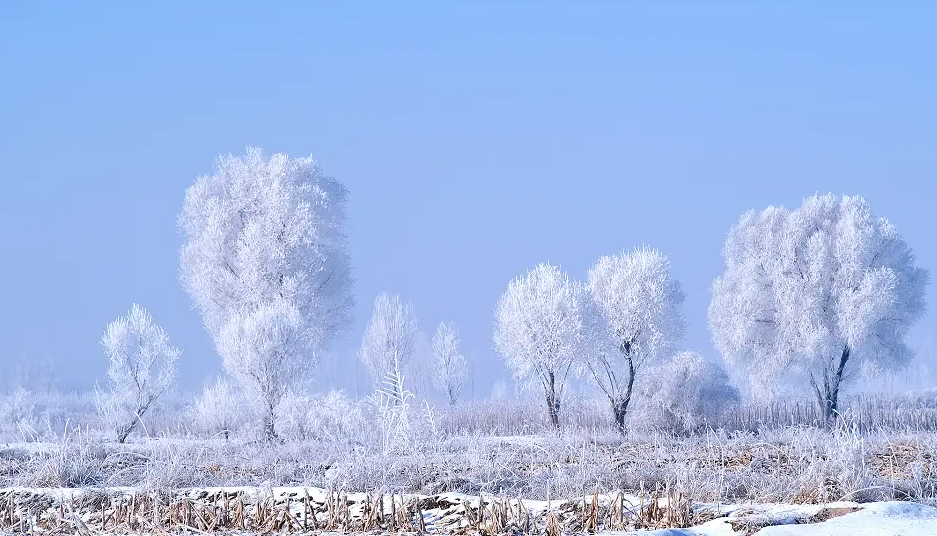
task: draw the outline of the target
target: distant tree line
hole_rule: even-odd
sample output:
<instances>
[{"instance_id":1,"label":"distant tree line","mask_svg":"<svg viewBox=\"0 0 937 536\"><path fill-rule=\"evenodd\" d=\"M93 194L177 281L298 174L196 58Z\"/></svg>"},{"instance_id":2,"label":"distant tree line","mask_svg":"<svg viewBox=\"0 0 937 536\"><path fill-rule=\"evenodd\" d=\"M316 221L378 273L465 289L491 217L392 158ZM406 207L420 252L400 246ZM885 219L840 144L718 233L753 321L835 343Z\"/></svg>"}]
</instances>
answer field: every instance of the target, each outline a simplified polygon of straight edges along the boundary
<instances>
[{"instance_id":1,"label":"distant tree line","mask_svg":"<svg viewBox=\"0 0 937 536\"><path fill-rule=\"evenodd\" d=\"M219 156L212 174L200 177L186 192L178 224L185 241L180 254L180 280L199 311L228 377L208 386L194 406L209 427L225 435L241 415L234 401L239 392L257 404L264 438L278 440L278 421L286 418L280 408L314 372L320 357L351 324L353 310L351 264L346 235L347 189L310 158L266 157L260 149L250 147L244 154ZM789 377L807 384L826 422L833 423L839 413L840 388L856 376L904 368L913 355L905 340L909 329L923 314L928 273L917 265L912 251L889 220L875 217L862 197L810 196L794 211L777 206L745 213L730 230L723 251L725 270L713 283L707 323L724 362L759 389ZM572 278L558 266L543 262L511 281L495 306L494 346L518 381L541 390L546 414L553 426L559 427L569 378L587 377L606 398L612 420L623 434L633 398L640 391L658 412L713 412L740 398L722 365L681 347L686 328L681 284L672 276L668 257L654 248L642 247L598 258L582 282ZM101 342L109 361L108 384L95 395L100 414L112 425L118 440L124 441L173 383L179 351L145 309L134 304L128 314L109 324ZM429 364L413 364L417 326L413 305L383 291L378 295L357 355L380 392L388 391L390 406L406 405L404 376L428 365L432 384L455 406L467 381L469 365L461 350L458 331L451 322L440 322L431 341Z\"/></svg>"}]
</instances>

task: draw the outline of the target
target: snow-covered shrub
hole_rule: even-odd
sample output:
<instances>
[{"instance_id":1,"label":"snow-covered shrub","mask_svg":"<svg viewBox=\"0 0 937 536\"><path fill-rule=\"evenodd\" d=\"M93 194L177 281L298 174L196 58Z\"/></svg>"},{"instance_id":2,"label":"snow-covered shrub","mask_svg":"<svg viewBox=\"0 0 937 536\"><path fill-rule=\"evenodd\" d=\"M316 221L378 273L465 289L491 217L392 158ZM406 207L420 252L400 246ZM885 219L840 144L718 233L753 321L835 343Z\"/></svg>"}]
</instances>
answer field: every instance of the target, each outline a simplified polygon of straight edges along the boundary
<instances>
[{"instance_id":1,"label":"snow-covered shrub","mask_svg":"<svg viewBox=\"0 0 937 536\"><path fill-rule=\"evenodd\" d=\"M399 361L395 359L390 371L386 373L382 386L368 398L374 419L378 422L380 435L380 450L385 454L407 452L417 444L435 440L438 433L435 410L427 401L417 402L414 394L404 387L404 378Z\"/></svg>"},{"instance_id":2,"label":"snow-covered shrub","mask_svg":"<svg viewBox=\"0 0 937 536\"><path fill-rule=\"evenodd\" d=\"M325 394L308 395L289 392L285 395L277 409L277 419L280 424L280 434L283 438L293 440L313 440L337 442L360 442L368 432L369 427L360 403L351 399L341 390L333 390Z\"/></svg>"},{"instance_id":3,"label":"snow-covered shrub","mask_svg":"<svg viewBox=\"0 0 937 536\"><path fill-rule=\"evenodd\" d=\"M189 435L191 431L191 424L189 412L193 401L194 393L170 391L160 398L158 406L148 413L145 421L147 433L152 437L180 437Z\"/></svg>"},{"instance_id":4,"label":"snow-covered shrub","mask_svg":"<svg viewBox=\"0 0 937 536\"><path fill-rule=\"evenodd\" d=\"M206 385L202 394L195 398L188 410L191 427L199 434L210 436L222 435L227 440L232 433L237 431L243 423L248 410L239 391L235 389L223 378L219 378L215 383Z\"/></svg>"},{"instance_id":5,"label":"snow-covered shrub","mask_svg":"<svg viewBox=\"0 0 937 536\"><path fill-rule=\"evenodd\" d=\"M33 395L30 391L22 386L0 399L0 437L10 440L33 440L37 438L39 433L37 429L40 421L37 414L37 410Z\"/></svg>"},{"instance_id":6,"label":"snow-covered shrub","mask_svg":"<svg viewBox=\"0 0 937 536\"><path fill-rule=\"evenodd\" d=\"M563 404L570 411L563 425L572 428L591 428L597 425L604 425L608 420L608 401L604 394L589 386L584 385L574 389L570 389L564 397Z\"/></svg>"},{"instance_id":7,"label":"snow-covered shrub","mask_svg":"<svg viewBox=\"0 0 937 536\"><path fill-rule=\"evenodd\" d=\"M21 426L15 426L17 433L16 437L21 440L32 435L33 439L47 441L58 441L67 430L86 429L99 422L92 392L70 393L55 391L34 391L22 389L20 395L11 393L6 401L0 396L0 428L11 419L2 417L12 411L26 417L20 419ZM25 408L18 410L14 409L25 403ZM24 436L23 431L30 428L30 433ZM0 430L0 436L7 435L4 431Z\"/></svg>"},{"instance_id":8,"label":"snow-covered shrub","mask_svg":"<svg viewBox=\"0 0 937 536\"><path fill-rule=\"evenodd\" d=\"M729 377L720 364L706 359L694 352L682 352L648 370L647 378L640 388L632 424L642 428L657 428L676 433L686 433L698 430L712 423L730 407L739 401L739 391L729 383Z\"/></svg>"},{"instance_id":9,"label":"snow-covered shrub","mask_svg":"<svg viewBox=\"0 0 937 536\"><path fill-rule=\"evenodd\" d=\"M100 442L77 429L68 429L63 432L58 443L53 444L47 449L37 450L31 454L26 464L25 479L22 483L31 487L77 488L102 485L108 454Z\"/></svg>"},{"instance_id":10,"label":"snow-covered shrub","mask_svg":"<svg viewBox=\"0 0 937 536\"><path fill-rule=\"evenodd\" d=\"M317 437L321 439L329 439L334 441L357 440L364 436L368 428L361 403L348 397L343 390L332 390L322 396L315 398L312 415L312 423Z\"/></svg>"},{"instance_id":11,"label":"snow-covered shrub","mask_svg":"<svg viewBox=\"0 0 937 536\"><path fill-rule=\"evenodd\" d=\"M403 376L400 371L398 362L395 358L395 367L384 380L384 386L378 389L371 395L370 400L380 427L381 439L381 450L385 455L394 452L406 451L410 444L410 433L411 405L414 395L403 387Z\"/></svg>"},{"instance_id":12,"label":"snow-covered shrub","mask_svg":"<svg viewBox=\"0 0 937 536\"><path fill-rule=\"evenodd\" d=\"M294 392L290 390L283 395L276 409L276 418L279 428L278 434L281 438L291 440L305 440L312 434L312 416L313 396Z\"/></svg>"}]
</instances>

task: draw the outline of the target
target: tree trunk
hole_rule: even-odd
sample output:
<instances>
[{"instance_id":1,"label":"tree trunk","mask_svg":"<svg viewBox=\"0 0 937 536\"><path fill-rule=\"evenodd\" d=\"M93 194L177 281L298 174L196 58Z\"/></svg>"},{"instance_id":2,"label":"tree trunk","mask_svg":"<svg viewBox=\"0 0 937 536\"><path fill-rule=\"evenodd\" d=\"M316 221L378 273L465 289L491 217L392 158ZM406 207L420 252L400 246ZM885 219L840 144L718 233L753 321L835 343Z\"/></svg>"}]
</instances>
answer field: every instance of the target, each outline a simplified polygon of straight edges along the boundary
<instances>
[{"instance_id":1,"label":"tree trunk","mask_svg":"<svg viewBox=\"0 0 937 536\"><path fill-rule=\"evenodd\" d=\"M818 394L817 404L823 424L827 427L831 428L835 425L837 413L837 402L833 398L832 393L826 392L826 389L821 389L822 392Z\"/></svg>"},{"instance_id":2,"label":"tree trunk","mask_svg":"<svg viewBox=\"0 0 937 536\"><path fill-rule=\"evenodd\" d=\"M269 442L273 442L279 439L275 431L275 406L268 401L265 405L265 411L263 417L263 432L265 440Z\"/></svg>"},{"instance_id":3,"label":"tree trunk","mask_svg":"<svg viewBox=\"0 0 937 536\"><path fill-rule=\"evenodd\" d=\"M555 429L559 429L559 403L556 399L555 394L547 394L546 400L547 408L551 424Z\"/></svg>"},{"instance_id":4,"label":"tree trunk","mask_svg":"<svg viewBox=\"0 0 937 536\"><path fill-rule=\"evenodd\" d=\"M625 420L629 403L629 399L625 398L616 399L610 398L612 413L618 430L621 435L625 435L626 431L625 426Z\"/></svg>"},{"instance_id":5,"label":"tree trunk","mask_svg":"<svg viewBox=\"0 0 937 536\"><path fill-rule=\"evenodd\" d=\"M625 421L628 409L633 392L633 387L635 376L635 370L633 360L626 354L625 358L628 365L628 382L624 394L616 396L609 396L613 416L617 427L621 435L625 435L626 431L625 426Z\"/></svg>"},{"instance_id":6,"label":"tree trunk","mask_svg":"<svg viewBox=\"0 0 937 536\"><path fill-rule=\"evenodd\" d=\"M118 443L123 444L134 429L137 422L135 418L134 420L127 424L126 425L118 426L117 431L117 439Z\"/></svg>"},{"instance_id":7,"label":"tree trunk","mask_svg":"<svg viewBox=\"0 0 937 536\"><path fill-rule=\"evenodd\" d=\"M554 373L550 372L547 375L547 381L545 385L545 394L547 409L551 423L555 429L559 429L559 418L560 402L556 396L555 387L555 377Z\"/></svg>"},{"instance_id":8,"label":"tree trunk","mask_svg":"<svg viewBox=\"0 0 937 536\"><path fill-rule=\"evenodd\" d=\"M844 347L835 370L831 371L825 371L822 383L815 378L811 377L811 381L813 385L815 393L817 405L825 425L831 428L836 424L836 421L840 416L838 404L838 397L845 370L846 365L850 357L851 350L848 345Z\"/></svg>"},{"instance_id":9,"label":"tree trunk","mask_svg":"<svg viewBox=\"0 0 937 536\"><path fill-rule=\"evenodd\" d=\"M123 444L135 428L152 402L147 402L149 403L138 406L131 421L123 426L119 426L117 430L117 435L118 443Z\"/></svg>"}]
</instances>

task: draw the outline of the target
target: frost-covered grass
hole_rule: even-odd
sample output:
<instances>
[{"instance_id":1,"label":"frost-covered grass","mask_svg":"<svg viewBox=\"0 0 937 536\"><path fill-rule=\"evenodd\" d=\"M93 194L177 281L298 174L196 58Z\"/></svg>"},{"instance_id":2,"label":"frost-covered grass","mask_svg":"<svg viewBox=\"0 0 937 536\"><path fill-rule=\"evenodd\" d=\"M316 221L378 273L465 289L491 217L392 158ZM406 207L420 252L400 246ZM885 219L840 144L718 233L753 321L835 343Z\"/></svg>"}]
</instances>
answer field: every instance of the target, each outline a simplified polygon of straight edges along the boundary
<instances>
[{"instance_id":1,"label":"frost-covered grass","mask_svg":"<svg viewBox=\"0 0 937 536\"><path fill-rule=\"evenodd\" d=\"M177 404L148 417L142 430L125 444L115 443L111 429L93 424L93 408L77 399L16 395L19 402L11 419L28 419L0 430L0 456L0 487L56 488L131 487L148 491L215 486L304 486L360 492L376 491L433 494L451 492L546 500L622 490L675 489L692 501L710 503L821 503L844 500L859 502L897 500L937 504L937 436L932 399L854 398L845 405L846 416L834 431L813 426L810 406L796 404L738 407L704 422L635 406L626 437L618 434L607 406L600 400L574 398L564 402L560 431L555 431L537 403L507 400L443 409L414 404L379 411L372 405L334 393L320 396L289 396L279 413L280 442L266 443L255 419L246 417L225 439L216 422L201 427L194 413Z\"/></svg>"},{"instance_id":2,"label":"frost-covered grass","mask_svg":"<svg viewBox=\"0 0 937 536\"><path fill-rule=\"evenodd\" d=\"M878 433L832 432L809 428L790 428L760 433L705 433L687 438L651 433L622 438L611 432L514 436L461 436L413 442L392 452L361 444L327 440L290 441L272 445L256 442L170 438L143 440L121 445L73 433L58 443L12 444L0 449L0 487L80 487L97 486L160 489L213 486L305 486L360 491L380 490L430 494L449 492L519 496L542 500L608 491L675 488L695 501L719 503L740 501L814 503L847 500L862 502L897 499L937 504L937 433Z\"/></svg>"}]
</instances>

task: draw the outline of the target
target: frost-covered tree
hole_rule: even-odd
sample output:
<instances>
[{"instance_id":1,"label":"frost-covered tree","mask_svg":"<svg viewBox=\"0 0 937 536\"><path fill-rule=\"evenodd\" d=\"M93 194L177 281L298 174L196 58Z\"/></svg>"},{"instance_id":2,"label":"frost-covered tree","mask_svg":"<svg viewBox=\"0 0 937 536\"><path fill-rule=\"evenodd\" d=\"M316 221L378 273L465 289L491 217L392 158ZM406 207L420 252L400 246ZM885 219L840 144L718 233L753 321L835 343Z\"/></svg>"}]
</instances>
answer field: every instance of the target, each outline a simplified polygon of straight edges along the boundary
<instances>
[{"instance_id":1,"label":"frost-covered tree","mask_svg":"<svg viewBox=\"0 0 937 536\"><path fill-rule=\"evenodd\" d=\"M645 427L664 429L671 432L691 433L713 422L740 399L739 391L731 385L728 375L720 364L706 359L697 353L684 351L649 367L646 379L637 390L638 399L632 417Z\"/></svg>"},{"instance_id":2,"label":"frost-covered tree","mask_svg":"<svg viewBox=\"0 0 937 536\"><path fill-rule=\"evenodd\" d=\"M169 338L165 330L156 324L150 314L141 306L133 304L128 314L120 317L108 325L100 342L109 360L107 390L96 392L95 403L99 414L106 425L115 427L117 441L123 443L141 420L143 416L173 384L176 373L176 363L181 351L170 344Z\"/></svg>"},{"instance_id":3,"label":"frost-covered tree","mask_svg":"<svg viewBox=\"0 0 937 536\"><path fill-rule=\"evenodd\" d=\"M304 331L303 315L294 303L285 300L234 313L220 331L216 346L223 357L225 370L238 379L252 398L261 402L264 434L269 441L278 437L274 426L276 415L275 409L290 386L301 385L313 370L315 363L310 363L307 335Z\"/></svg>"},{"instance_id":4,"label":"frost-covered tree","mask_svg":"<svg viewBox=\"0 0 937 536\"><path fill-rule=\"evenodd\" d=\"M293 158L278 153L267 160L260 149L249 148L243 156L226 155L218 158L213 174L201 177L187 191L179 223L186 240L181 252L180 273L182 283L193 299L223 361L225 370L262 404L263 432L268 439L275 439L275 408L288 388L307 379L316 367L317 357L351 322L352 305L350 263L345 230L347 192L340 182L325 174L312 158Z\"/></svg>"},{"instance_id":5,"label":"frost-covered tree","mask_svg":"<svg viewBox=\"0 0 937 536\"><path fill-rule=\"evenodd\" d=\"M382 388L387 378L396 374L401 375L405 372L413 357L415 348L415 340L417 332L417 320L411 302L402 303L399 295L391 295L382 291L375 300L373 312L360 346L359 357L372 379L376 388ZM402 400L402 386L394 393L393 400L398 401Z\"/></svg>"},{"instance_id":6,"label":"frost-covered tree","mask_svg":"<svg viewBox=\"0 0 937 536\"><path fill-rule=\"evenodd\" d=\"M671 275L669 262L666 256L654 249L642 248L618 255L601 257L589 271L588 285L592 300L599 313L594 342L582 362L581 368L588 373L608 399L615 422L621 432L625 431L625 419L634 388L635 381L647 364L662 355L668 354L685 333L685 322L682 310L684 296L679 283Z\"/></svg>"},{"instance_id":7,"label":"frost-covered tree","mask_svg":"<svg viewBox=\"0 0 937 536\"><path fill-rule=\"evenodd\" d=\"M465 358L460 351L459 346L460 342L458 332L451 323L441 322L438 326L432 341L432 365L434 384L441 392L445 393L450 406L454 406L468 378L468 366Z\"/></svg>"},{"instance_id":8,"label":"frost-covered tree","mask_svg":"<svg viewBox=\"0 0 937 536\"><path fill-rule=\"evenodd\" d=\"M927 272L915 265L914 254L891 222L874 216L865 200L859 197L810 196L795 211L776 207L745 213L729 233L724 250L725 272L714 281L709 321L716 346L730 365L744 367L753 378L766 384L787 373L798 373L808 381L822 414L832 423L838 413L839 390L845 381L861 372L897 370L906 365L913 353L904 340L909 328L924 313Z\"/></svg>"},{"instance_id":9,"label":"frost-covered tree","mask_svg":"<svg viewBox=\"0 0 937 536\"><path fill-rule=\"evenodd\" d=\"M588 295L583 285L570 279L559 267L546 263L541 264L512 281L496 305L494 337L495 348L513 371L516 379L539 383L543 390L548 414L553 427L558 427L561 402L571 367L584 349L589 322L588 313Z\"/></svg>"},{"instance_id":10,"label":"frost-covered tree","mask_svg":"<svg viewBox=\"0 0 937 536\"><path fill-rule=\"evenodd\" d=\"M249 411L244 406L243 396L224 378L219 378L214 383L206 385L202 393L193 402L189 411L191 421L198 432L214 436L220 433L225 440L243 424L245 415Z\"/></svg>"}]
</instances>

